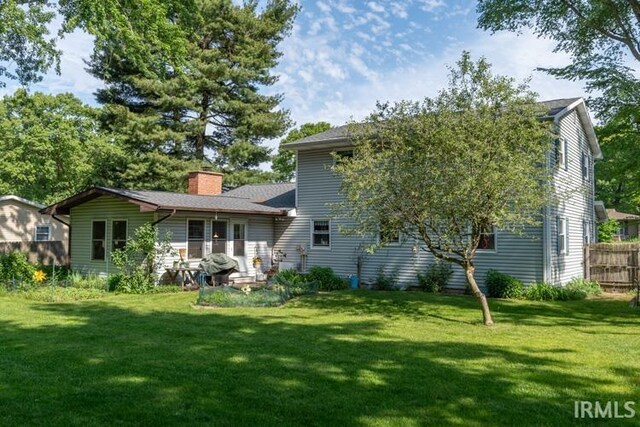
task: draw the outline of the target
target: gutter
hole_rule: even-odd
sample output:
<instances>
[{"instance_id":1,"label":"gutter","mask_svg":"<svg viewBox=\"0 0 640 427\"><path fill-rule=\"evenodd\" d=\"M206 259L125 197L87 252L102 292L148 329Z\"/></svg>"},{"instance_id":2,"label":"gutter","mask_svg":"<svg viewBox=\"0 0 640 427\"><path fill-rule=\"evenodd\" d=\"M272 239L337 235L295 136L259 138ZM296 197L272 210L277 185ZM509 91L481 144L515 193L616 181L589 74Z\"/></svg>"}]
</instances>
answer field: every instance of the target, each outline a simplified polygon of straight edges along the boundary
<instances>
[{"instance_id":1,"label":"gutter","mask_svg":"<svg viewBox=\"0 0 640 427\"><path fill-rule=\"evenodd\" d=\"M70 224L55 216L57 215L53 214L50 216L57 221L68 227L70 227Z\"/></svg>"}]
</instances>

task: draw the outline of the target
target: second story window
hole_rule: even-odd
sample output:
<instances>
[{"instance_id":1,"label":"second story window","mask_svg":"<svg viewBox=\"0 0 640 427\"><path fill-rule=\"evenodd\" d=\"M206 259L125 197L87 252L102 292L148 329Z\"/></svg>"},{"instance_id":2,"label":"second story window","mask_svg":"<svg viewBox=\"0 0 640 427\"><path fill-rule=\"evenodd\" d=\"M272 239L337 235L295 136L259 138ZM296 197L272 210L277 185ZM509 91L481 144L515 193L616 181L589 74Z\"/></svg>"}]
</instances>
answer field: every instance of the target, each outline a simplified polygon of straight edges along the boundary
<instances>
[{"instance_id":1,"label":"second story window","mask_svg":"<svg viewBox=\"0 0 640 427\"><path fill-rule=\"evenodd\" d=\"M589 181L590 179L590 160L588 154L585 152L583 152L582 157L582 164L581 162L582 170L582 177L584 181Z\"/></svg>"},{"instance_id":2,"label":"second story window","mask_svg":"<svg viewBox=\"0 0 640 427\"><path fill-rule=\"evenodd\" d=\"M557 225L557 232L558 250L558 254L562 255L567 253L568 249L568 233L567 220L564 218L558 218Z\"/></svg>"},{"instance_id":3,"label":"second story window","mask_svg":"<svg viewBox=\"0 0 640 427\"><path fill-rule=\"evenodd\" d=\"M559 169L567 169L568 150L568 146L567 142L565 138L560 137L555 140L555 149L556 167Z\"/></svg>"}]
</instances>

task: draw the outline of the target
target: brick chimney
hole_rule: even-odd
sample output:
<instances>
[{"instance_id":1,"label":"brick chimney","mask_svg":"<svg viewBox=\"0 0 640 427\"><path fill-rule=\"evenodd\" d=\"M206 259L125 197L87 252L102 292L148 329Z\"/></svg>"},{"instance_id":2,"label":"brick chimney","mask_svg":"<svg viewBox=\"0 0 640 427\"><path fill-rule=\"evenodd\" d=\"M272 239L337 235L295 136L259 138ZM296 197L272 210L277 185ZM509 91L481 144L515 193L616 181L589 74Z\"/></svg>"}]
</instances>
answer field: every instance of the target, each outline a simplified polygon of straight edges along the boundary
<instances>
[{"instance_id":1,"label":"brick chimney","mask_svg":"<svg viewBox=\"0 0 640 427\"><path fill-rule=\"evenodd\" d=\"M188 194L199 195L218 195L222 193L222 185L223 175L222 173L207 171L195 171L188 174Z\"/></svg>"}]
</instances>

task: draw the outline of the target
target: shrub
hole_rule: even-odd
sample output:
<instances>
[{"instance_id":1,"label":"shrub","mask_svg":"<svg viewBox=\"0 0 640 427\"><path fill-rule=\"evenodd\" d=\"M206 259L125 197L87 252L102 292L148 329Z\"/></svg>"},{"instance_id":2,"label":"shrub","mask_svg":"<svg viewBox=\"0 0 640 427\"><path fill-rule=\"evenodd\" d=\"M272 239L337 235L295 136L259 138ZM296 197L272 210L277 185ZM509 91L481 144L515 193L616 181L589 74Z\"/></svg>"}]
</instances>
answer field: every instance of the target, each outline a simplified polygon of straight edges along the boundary
<instances>
[{"instance_id":1,"label":"shrub","mask_svg":"<svg viewBox=\"0 0 640 427\"><path fill-rule=\"evenodd\" d=\"M598 241L604 243L608 243L612 242L614 237L617 233L620 227L619 221L610 218L606 221L598 225L597 236L598 234Z\"/></svg>"},{"instance_id":2,"label":"shrub","mask_svg":"<svg viewBox=\"0 0 640 427\"><path fill-rule=\"evenodd\" d=\"M107 278L107 287L108 291L112 292L119 288L120 287L120 283L122 280L122 275L118 274L114 275L112 275Z\"/></svg>"},{"instance_id":3,"label":"shrub","mask_svg":"<svg viewBox=\"0 0 640 427\"><path fill-rule=\"evenodd\" d=\"M91 275L83 276L76 272L70 274L65 282L66 286L81 289L85 289L108 290L108 283L106 278L95 275Z\"/></svg>"},{"instance_id":4,"label":"shrub","mask_svg":"<svg viewBox=\"0 0 640 427\"><path fill-rule=\"evenodd\" d=\"M578 295L582 295L582 297L577 299L583 299L589 296L598 295L602 294L602 290L598 282L594 281L587 280L582 278L574 278L565 286L565 290L569 292L574 293Z\"/></svg>"},{"instance_id":5,"label":"shrub","mask_svg":"<svg viewBox=\"0 0 640 427\"><path fill-rule=\"evenodd\" d=\"M376 277L376 289L381 290L394 290L396 286L397 282L397 275L396 271L391 274L386 274L383 267L378 269Z\"/></svg>"},{"instance_id":6,"label":"shrub","mask_svg":"<svg viewBox=\"0 0 640 427\"><path fill-rule=\"evenodd\" d=\"M136 294L152 293L156 287L152 276L150 276L144 271L140 269L137 269L129 273L120 275L120 280L116 283L115 292Z\"/></svg>"},{"instance_id":7,"label":"shrub","mask_svg":"<svg viewBox=\"0 0 640 427\"><path fill-rule=\"evenodd\" d=\"M29 283L33 282L33 276L36 270L35 266L28 262L27 256L23 253L15 251L6 254L0 255L0 286L4 286L9 289L18 286L23 283Z\"/></svg>"},{"instance_id":8,"label":"shrub","mask_svg":"<svg viewBox=\"0 0 640 427\"><path fill-rule=\"evenodd\" d=\"M46 274L47 281L52 282L60 282L67 281L72 274L73 274L69 268L65 266L55 265L38 265L36 269L42 271Z\"/></svg>"},{"instance_id":9,"label":"shrub","mask_svg":"<svg viewBox=\"0 0 640 427\"><path fill-rule=\"evenodd\" d=\"M453 273L453 268L449 263L438 261L429 266L426 270L424 274L420 273L417 274L417 279L420 287L426 292L437 293L441 292L447 285Z\"/></svg>"},{"instance_id":10,"label":"shrub","mask_svg":"<svg viewBox=\"0 0 640 427\"><path fill-rule=\"evenodd\" d=\"M521 281L507 274L502 273L496 270L490 269L485 276L485 283L488 289L489 295L490 297L499 298L518 298L522 296L523 292L523 285Z\"/></svg>"},{"instance_id":11,"label":"shrub","mask_svg":"<svg viewBox=\"0 0 640 427\"><path fill-rule=\"evenodd\" d=\"M559 299L560 294L557 287L547 283L540 283L529 286L524 293L525 298L529 300L538 301L550 301Z\"/></svg>"},{"instance_id":12,"label":"shrub","mask_svg":"<svg viewBox=\"0 0 640 427\"><path fill-rule=\"evenodd\" d=\"M336 275L330 267L315 266L310 268L306 276L307 282L315 282L321 291L330 291L348 289L348 282Z\"/></svg>"},{"instance_id":13,"label":"shrub","mask_svg":"<svg viewBox=\"0 0 640 427\"><path fill-rule=\"evenodd\" d=\"M282 292L289 293L290 297L317 292L318 288L317 282L311 281L308 276L305 276L292 269L279 271L277 274L273 276L270 282L270 288L277 291Z\"/></svg>"}]
</instances>

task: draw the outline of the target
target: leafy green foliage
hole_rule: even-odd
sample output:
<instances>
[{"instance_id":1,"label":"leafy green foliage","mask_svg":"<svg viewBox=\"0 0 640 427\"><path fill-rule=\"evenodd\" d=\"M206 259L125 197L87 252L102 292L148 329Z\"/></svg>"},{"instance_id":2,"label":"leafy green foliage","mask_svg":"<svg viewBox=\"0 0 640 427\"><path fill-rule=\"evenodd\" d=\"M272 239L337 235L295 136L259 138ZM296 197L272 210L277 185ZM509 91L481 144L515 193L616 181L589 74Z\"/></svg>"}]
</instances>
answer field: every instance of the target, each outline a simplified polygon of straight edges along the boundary
<instances>
[{"instance_id":1,"label":"leafy green foliage","mask_svg":"<svg viewBox=\"0 0 640 427\"><path fill-rule=\"evenodd\" d=\"M89 178L94 172L94 157L101 157L101 153L109 144L99 130L97 118L98 111L84 104L71 94L49 95L39 93L29 94L21 88L10 96L4 97L0 103L0 159L0 193L13 194L43 203L51 203L71 195L86 186Z\"/></svg>"},{"instance_id":2,"label":"leafy green foliage","mask_svg":"<svg viewBox=\"0 0 640 427\"><path fill-rule=\"evenodd\" d=\"M397 282L397 272L388 273L384 271L384 267L380 267L377 271L376 275L375 284L375 288L378 290L383 290L387 291L396 289Z\"/></svg>"},{"instance_id":3,"label":"leafy green foliage","mask_svg":"<svg viewBox=\"0 0 640 427\"><path fill-rule=\"evenodd\" d=\"M17 80L21 85L27 85L41 80L43 75L54 63L59 73L59 62L60 52L56 49L55 40L49 36L48 24L53 20L55 13L48 9L50 5L49 0L32 0L26 8L23 1L15 0L3 0L0 4L0 88L7 86L3 79Z\"/></svg>"},{"instance_id":4,"label":"leafy green foliage","mask_svg":"<svg viewBox=\"0 0 640 427\"><path fill-rule=\"evenodd\" d=\"M614 208L623 212L637 212L640 207L640 170L637 166L637 160L640 156L640 130L637 125L640 120L640 109L630 107L620 111L605 124L596 128L596 133L602 149L604 159L595 163L596 183L596 198L603 201L607 207Z\"/></svg>"},{"instance_id":5,"label":"leafy green foliage","mask_svg":"<svg viewBox=\"0 0 640 427\"><path fill-rule=\"evenodd\" d=\"M574 278L565 287L556 286L546 283L540 283L527 287L523 295L527 299L537 301L560 301L579 300L584 299L589 296L598 295L602 292L599 283L579 278Z\"/></svg>"},{"instance_id":6,"label":"leafy green foliage","mask_svg":"<svg viewBox=\"0 0 640 427\"><path fill-rule=\"evenodd\" d=\"M277 181L290 181L294 178L296 167L296 159L295 152L290 150L286 149L285 144L329 130L332 126L327 122L322 122L306 123L297 128L290 130L286 137L281 140L278 152L272 159L272 169L277 175Z\"/></svg>"},{"instance_id":7,"label":"leafy green foliage","mask_svg":"<svg viewBox=\"0 0 640 427\"><path fill-rule=\"evenodd\" d=\"M485 279L485 283L488 288L489 296L496 298L518 298L522 296L524 289L522 282L516 278L507 274L502 273L496 270L492 269L487 272Z\"/></svg>"},{"instance_id":8,"label":"leafy green foliage","mask_svg":"<svg viewBox=\"0 0 640 427\"><path fill-rule=\"evenodd\" d=\"M608 220L598 225L598 241L602 243L609 243L613 241L614 236L616 236L618 231L620 227L620 223L614 219L608 219Z\"/></svg>"},{"instance_id":9,"label":"leafy green foliage","mask_svg":"<svg viewBox=\"0 0 640 427\"><path fill-rule=\"evenodd\" d=\"M424 273L417 273L418 284L424 291L432 293L439 293L446 287L453 273L453 269L450 263L437 260L427 268Z\"/></svg>"},{"instance_id":10,"label":"leafy green foliage","mask_svg":"<svg viewBox=\"0 0 640 427\"><path fill-rule=\"evenodd\" d=\"M33 275L36 270L35 266L30 263L24 253L15 251L9 253L0 255L0 287L4 287L10 289L23 283L27 284L33 282Z\"/></svg>"},{"instance_id":11,"label":"leafy green foliage","mask_svg":"<svg viewBox=\"0 0 640 427\"><path fill-rule=\"evenodd\" d=\"M488 305L473 276L475 269L473 262L483 232L493 227L522 234L525 226L540 224L540 210L548 204L551 185L549 171L542 167L551 148L552 136L550 126L537 119L543 113L526 84L516 84L512 78L492 75L489 62L484 59L474 62L466 51L450 73L450 84L434 98L427 98L421 102L405 102L379 105L364 123L352 125L349 132L356 146L353 159L339 162L334 169L341 177L344 201L335 205L335 215L347 219L351 225L343 227L341 231L366 238L377 234L381 223L389 231L400 232L409 239L414 239L437 258L457 264L464 269L472 291L481 303L486 324L492 323Z\"/></svg>"},{"instance_id":12,"label":"leafy green foliage","mask_svg":"<svg viewBox=\"0 0 640 427\"><path fill-rule=\"evenodd\" d=\"M545 69L553 75L571 80L586 79L588 90L602 93L593 104L602 116L611 116L624 106L636 106L640 104L640 82L635 71L640 58L640 8L635 1L614 0L607 1L567 0L562 1L542 0L481 0L478 5L479 19L479 27L494 32L503 30L520 31L524 28L532 29L536 35L554 40L556 44L556 50L563 51L571 56L570 64L564 67ZM636 66L629 65L629 60L633 61Z\"/></svg>"},{"instance_id":13,"label":"leafy green foliage","mask_svg":"<svg viewBox=\"0 0 640 427\"><path fill-rule=\"evenodd\" d=\"M24 299L43 302L51 302L55 303L64 302L90 300L100 299L106 295L106 291L93 288L72 287L52 286L43 286L39 287L34 287L27 289L23 289L16 294Z\"/></svg>"},{"instance_id":14,"label":"leafy green foliage","mask_svg":"<svg viewBox=\"0 0 640 427\"><path fill-rule=\"evenodd\" d=\"M109 283L109 287L114 286L115 291L126 293L148 293L154 291L156 279L156 265L162 264L162 258L171 251L171 237L168 232L162 240L158 241L157 228L148 223L136 229L134 237L128 240L125 247L112 252L113 265L119 270L119 279L114 279Z\"/></svg>"},{"instance_id":15,"label":"leafy green foliage","mask_svg":"<svg viewBox=\"0 0 640 427\"><path fill-rule=\"evenodd\" d=\"M316 283L320 291L331 291L347 289L348 285L347 281L335 274L333 270L329 267L319 266L314 266L308 269L306 276L307 281Z\"/></svg>"},{"instance_id":16,"label":"leafy green foliage","mask_svg":"<svg viewBox=\"0 0 640 427\"><path fill-rule=\"evenodd\" d=\"M266 290L265 289L252 291L247 293L231 288L226 287L219 290L215 290L207 293L199 300L198 304L203 305L211 305L219 307L272 307L282 305L284 301L280 293L276 291Z\"/></svg>"}]
</instances>

